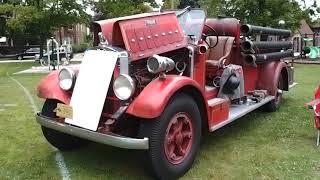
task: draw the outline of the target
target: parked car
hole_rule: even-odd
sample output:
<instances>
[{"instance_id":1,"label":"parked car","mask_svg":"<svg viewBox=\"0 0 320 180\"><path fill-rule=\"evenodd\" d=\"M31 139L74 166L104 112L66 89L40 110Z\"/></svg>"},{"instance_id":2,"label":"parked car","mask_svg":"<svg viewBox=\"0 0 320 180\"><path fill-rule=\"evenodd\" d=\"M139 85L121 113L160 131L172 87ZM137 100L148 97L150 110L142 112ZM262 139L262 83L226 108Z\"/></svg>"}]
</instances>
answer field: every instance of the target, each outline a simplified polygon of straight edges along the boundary
<instances>
[{"instance_id":1,"label":"parked car","mask_svg":"<svg viewBox=\"0 0 320 180\"><path fill-rule=\"evenodd\" d=\"M35 58L36 53L37 54L40 54L40 48L30 48L20 53L16 54L16 59L21 60L29 58ZM46 52L44 51L43 51L44 53Z\"/></svg>"}]
</instances>

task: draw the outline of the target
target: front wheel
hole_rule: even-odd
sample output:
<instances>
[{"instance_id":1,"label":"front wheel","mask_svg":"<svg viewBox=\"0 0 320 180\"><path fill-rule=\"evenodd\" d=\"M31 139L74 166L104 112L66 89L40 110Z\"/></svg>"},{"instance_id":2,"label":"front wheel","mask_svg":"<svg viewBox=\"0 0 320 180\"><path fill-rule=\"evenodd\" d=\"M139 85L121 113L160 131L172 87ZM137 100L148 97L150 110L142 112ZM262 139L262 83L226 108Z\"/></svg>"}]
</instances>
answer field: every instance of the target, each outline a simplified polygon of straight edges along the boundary
<instances>
[{"instance_id":1,"label":"front wheel","mask_svg":"<svg viewBox=\"0 0 320 180\"><path fill-rule=\"evenodd\" d=\"M55 147L62 151L72 150L80 147L88 143L87 142L87 141L83 139L77 137L62 133L58 131L42 126L42 131L44 136L49 143ZM44 116L51 118L57 118L56 114L54 111L56 108L59 101L50 99L47 99L44 104L43 107L41 114Z\"/></svg>"},{"instance_id":2,"label":"front wheel","mask_svg":"<svg viewBox=\"0 0 320 180\"><path fill-rule=\"evenodd\" d=\"M171 101L165 109L161 116L153 120L145 120L141 121L141 125L139 133L140 137L149 137L149 148L144 155L147 169L158 179L175 179L186 173L191 167L195 158L200 145L201 135L201 118L199 110L196 103L190 96L183 94L177 94Z\"/></svg>"}]
</instances>

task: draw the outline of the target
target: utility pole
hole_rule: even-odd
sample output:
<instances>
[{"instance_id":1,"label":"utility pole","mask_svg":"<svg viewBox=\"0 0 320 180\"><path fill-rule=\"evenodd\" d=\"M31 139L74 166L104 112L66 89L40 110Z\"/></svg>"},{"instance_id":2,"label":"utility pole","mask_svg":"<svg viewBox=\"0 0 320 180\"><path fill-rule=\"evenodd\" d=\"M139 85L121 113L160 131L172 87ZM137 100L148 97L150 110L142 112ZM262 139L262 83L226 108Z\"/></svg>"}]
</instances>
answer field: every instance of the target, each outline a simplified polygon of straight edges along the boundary
<instances>
[{"instance_id":1,"label":"utility pole","mask_svg":"<svg viewBox=\"0 0 320 180\"><path fill-rule=\"evenodd\" d=\"M171 0L171 9L174 9L174 0Z\"/></svg>"}]
</instances>

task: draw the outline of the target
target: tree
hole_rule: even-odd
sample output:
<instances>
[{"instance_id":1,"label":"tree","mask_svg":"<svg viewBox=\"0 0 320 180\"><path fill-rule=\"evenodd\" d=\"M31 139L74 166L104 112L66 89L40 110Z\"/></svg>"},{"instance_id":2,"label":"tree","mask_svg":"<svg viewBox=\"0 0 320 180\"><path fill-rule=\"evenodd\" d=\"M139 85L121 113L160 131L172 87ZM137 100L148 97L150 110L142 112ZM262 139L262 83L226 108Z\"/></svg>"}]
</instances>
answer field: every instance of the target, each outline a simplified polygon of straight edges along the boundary
<instances>
[{"instance_id":1,"label":"tree","mask_svg":"<svg viewBox=\"0 0 320 180\"><path fill-rule=\"evenodd\" d=\"M18 37L22 37L22 36L26 37L28 33L26 32L28 24L34 22L38 17L39 19L39 14L34 7L30 6L21 6L15 1L11 4L5 3L0 5L0 17L2 17L0 22L3 26L0 27L0 36L5 36L9 38L7 39L14 39Z\"/></svg>"},{"instance_id":2,"label":"tree","mask_svg":"<svg viewBox=\"0 0 320 180\"><path fill-rule=\"evenodd\" d=\"M172 9L172 5L173 5L173 9L177 9L179 4L180 4L180 0L164 0L163 4L161 8L164 9Z\"/></svg>"},{"instance_id":3,"label":"tree","mask_svg":"<svg viewBox=\"0 0 320 180\"><path fill-rule=\"evenodd\" d=\"M319 4L320 2L316 0L313 0L313 1L312 5L308 7L305 0L301 0L303 4L303 8L305 11L306 12L310 15L310 19L307 19L307 22L310 24L319 24L320 20L320 4Z\"/></svg>"},{"instance_id":4,"label":"tree","mask_svg":"<svg viewBox=\"0 0 320 180\"><path fill-rule=\"evenodd\" d=\"M145 0L147 1L139 0L100 0L98 1L92 1L91 3L93 6L93 10L98 14L95 19L98 20L103 19L107 19L117 17L125 16L129 15L142 13L151 11L153 7L157 7L155 0Z\"/></svg>"},{"instance_id":5,"label":"tree","mask_svg":"<svg viewBox=\"0 0 320 180\"><path fill-rule=\"evenodd\" d=\"M216 16L225 14L224 12L225 7L224 6L226 1L224 0L200 0L199 3L201 7L202 8L206 10L209 17L216 17Z\"/></svg>"},{"instance_id":6,"label":"tree","mask_svg":"<svg viewBox=\"0 0 320 180\"><path fill-rule=\"evenodd\" d=\"M200 6L198 1L200 0L181 0L179 5L178 6L179 9L182 9L187 7L188 6L192 7L193 8L199 8Z\"/></svg>"},{"instance_id":7,"label":"tree","mask_svg":"<svg viewBox=\"0 0 320 180\"><path fill-rule=\"evenodd\" d=\"M10 5L6 5L8 4L2 5L0 2L0 36L7 36L8 34L7 28L8 29L6 22L8 17L10 13L11 10L12 12L12 7L14 6Z\"/></svg>"},{"instance_id":8,"label":"tree","mask_svg":"<svg viewBox=\"0 0 320 180\"><path fill-rule=\"evenodd\" d=\"M284 20L286 23L286 27L292 30L296 30L300 25L300 21L303 19L308 19L309 17L305 11L301 9L299 3L293 0L201 0L201 6L208 10L208 15L211 16L221 15L238 18L243 23L250 23L256 25L278 27L279 20Z\"/></svg>"},{"instance_id":9,"label":"tree","mask_svg":"<svg viewBox=\"0 0 320 180\"><path fill-rule=\"evenodd\" d=\"M79 1L69 0L8 0L7 3L0 4L0 16L6 16L5 25L6 25L5 30L0 31L4 32L11 37L22 35L30 35L35 37L33 38L38 38L40 41L41 57L44 42L50 36L52 31L58 28L70 26L77 23L83 22L85 23L89 21L89 16L85 13L84 8L87 4L86 0Z\"/></svg>"}]
</instances>

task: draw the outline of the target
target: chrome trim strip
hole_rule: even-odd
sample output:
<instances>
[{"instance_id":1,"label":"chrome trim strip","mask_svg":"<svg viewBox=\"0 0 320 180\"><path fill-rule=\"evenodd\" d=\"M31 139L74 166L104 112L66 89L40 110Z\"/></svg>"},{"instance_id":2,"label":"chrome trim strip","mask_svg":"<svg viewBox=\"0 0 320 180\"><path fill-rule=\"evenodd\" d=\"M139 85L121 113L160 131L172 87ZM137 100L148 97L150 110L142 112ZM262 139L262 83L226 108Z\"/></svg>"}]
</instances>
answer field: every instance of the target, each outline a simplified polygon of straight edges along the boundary
<instances>
[{"instance_id":1,"label":"chrome trim strip","mask_svg":"<svg viewBox=\"0 0 320 180\"><path fill-rule=\"evenodd\" d=\"M189 46L187 47L190 52L189 51L190 65L190 76L193 80L194 76L194 72L193 74L194 66L194 53L195 55L194 51L195 52L193 47L191 46Z\"/></svg>"},{"instance_id":2,"label":"chrome trim strip","mask_svg":"<svg viewBox=\"0 0 320 180\"><path fill-rule=\"evenodd\" d=\"M276 98L274 97L276 96L269 96L262 100L261 101L261 102L249 105L244 104L242 105L231 105L229 113L229 117L227 120L223 121L218 124L211 127L210 128L210 132L212 132L236 120L253 111Z\"/></svg>"},{"instance_id":3,"label":"chrome trim strip","mask_svg":"<svg viewBox=\"0 0 320 180\"><path fill-rule=\"evenodd\" d=\"M119 56L120 70L120 74L124 74L129 75L129 60L128 53L124 51L123 52L119 52Z\"/></svg>"},{"instance_id":4,"label":"chrome trim strip","mask_svg":"<svg viewBox=\"0 0 320 180\"><path fill-rule=\"evenodd\" d=\"M104 144L122 148L129 149L149 149L149 139L146 137L142 139L132 138L130 138L111 133L109 134L104 134L77 127L70 125L57 122L52 119L42 116L38 113L36 116L36 119L39 124L48 128L53 129L60 132L68 134L85 139Z\"/></svg>"}]
</instances>

